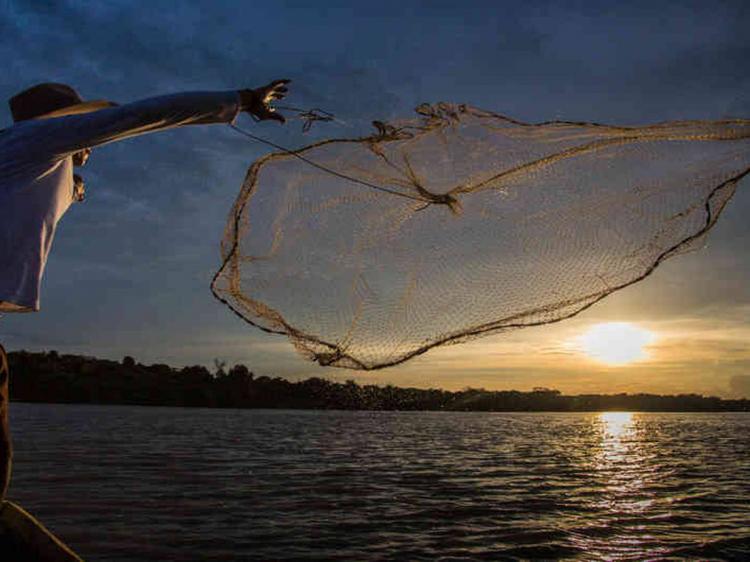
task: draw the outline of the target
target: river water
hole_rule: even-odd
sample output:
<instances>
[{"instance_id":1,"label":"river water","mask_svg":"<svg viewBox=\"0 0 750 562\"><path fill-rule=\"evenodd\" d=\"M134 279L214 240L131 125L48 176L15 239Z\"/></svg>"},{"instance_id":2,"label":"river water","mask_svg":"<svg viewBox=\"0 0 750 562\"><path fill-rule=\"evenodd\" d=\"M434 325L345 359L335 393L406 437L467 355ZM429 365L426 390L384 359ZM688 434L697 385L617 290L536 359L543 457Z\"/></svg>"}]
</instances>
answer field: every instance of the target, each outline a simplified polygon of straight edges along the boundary
<instances>
[{"instance_id":1,"label":"river water","mask_svg":"<svg viewBox=\"0 0 750 562\"><path fill-rule=\"evenodd\" d=\"M227 410L13 403L11 412L16 452L10 496L46 524L87 560L410 560L477 560L554 559L585 560L750 559L750 414L570 413L327 412L307 411Z\"/></svg>"}]
</instances>

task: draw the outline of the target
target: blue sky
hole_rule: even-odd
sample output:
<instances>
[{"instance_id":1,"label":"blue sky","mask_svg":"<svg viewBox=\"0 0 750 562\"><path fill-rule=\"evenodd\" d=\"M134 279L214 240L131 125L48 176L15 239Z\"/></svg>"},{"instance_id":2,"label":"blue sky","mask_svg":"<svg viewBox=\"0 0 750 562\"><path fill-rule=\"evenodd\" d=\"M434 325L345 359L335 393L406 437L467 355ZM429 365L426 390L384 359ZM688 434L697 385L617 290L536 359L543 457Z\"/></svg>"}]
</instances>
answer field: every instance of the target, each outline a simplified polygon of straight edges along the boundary
<instances>
[{"instance_id":1,"label":"blue sky","mask_svg":"<svg viewBox=\"0 0 750 562\"><path fill-rule=\"evenodd\" d=\"M406 116L420 102L450 101L467 103L528 121L559 119L635 124L690 118L749 117L750 8L746 2L379 2L137 2L0 1L0 53L4 59L0 95L6 97L41 80L68 82L89 98L105 97L121 102L182 90L222 90L257 86L280 76L294 79L289 104L329 109L348 124L345 132L332 125L316 134L343 135L373 120ZM573 392L611 390L692 391L750 395L750 289L750 272L747 180L742 184L702 251L672 260L646 281L613 296L575 320L552 327L501 335L431 354L400 367L370 375L323 369L300 359L284 339L251 331L211 297L207 286L219 262L218 245L226 218L248 165L267 150L220 126L185 129L133 139L97 149L84 171L89 200L73 207L61 222L44 282L41 313L0 318L0 340L10 349L51 349L118 359L127 354L146 362L211 365L214 359L245 363L256 372L293 378L313 375L420 386L518 388L546 385ZM593 365L565 351L565 342L594 321L635 321L663 334L661 360L622 369ZM248 120L241 124L275 141L298 147L311 141L294 122L283 129L273 123L256 125Z\"/></svg>"}]
</instances>

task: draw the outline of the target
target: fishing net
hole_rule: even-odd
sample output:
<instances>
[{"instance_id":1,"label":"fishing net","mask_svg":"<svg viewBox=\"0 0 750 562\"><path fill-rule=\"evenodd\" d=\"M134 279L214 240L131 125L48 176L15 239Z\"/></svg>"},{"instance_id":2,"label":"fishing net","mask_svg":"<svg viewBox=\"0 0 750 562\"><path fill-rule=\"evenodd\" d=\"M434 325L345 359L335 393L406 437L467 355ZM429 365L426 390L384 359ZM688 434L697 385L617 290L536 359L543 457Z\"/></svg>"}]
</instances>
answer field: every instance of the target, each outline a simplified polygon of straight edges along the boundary
<instances>
[{"instance_id":1,"label":"fishing net","mask_svg":"<svg viewBox=\"0 0 750 562\"><path fill-rule=\"evenodd\" d=\"M463 105L420 106L414 119L388 124L375 122L376 132L365 138L326 140L296 151L271 153L252 164L230 215L222 245L223 264L213 281L214 294L245 320L263 330L286 335L301 353L323 365L371 370L401 363L434 347L512 329L555 322L578 313L609 294L647 277L662 261L692 247L709 231L735 190L736 182L750 171L750 120L672 122L637 128L556 121L531 125Z\"/></svg>"}]
</instances>

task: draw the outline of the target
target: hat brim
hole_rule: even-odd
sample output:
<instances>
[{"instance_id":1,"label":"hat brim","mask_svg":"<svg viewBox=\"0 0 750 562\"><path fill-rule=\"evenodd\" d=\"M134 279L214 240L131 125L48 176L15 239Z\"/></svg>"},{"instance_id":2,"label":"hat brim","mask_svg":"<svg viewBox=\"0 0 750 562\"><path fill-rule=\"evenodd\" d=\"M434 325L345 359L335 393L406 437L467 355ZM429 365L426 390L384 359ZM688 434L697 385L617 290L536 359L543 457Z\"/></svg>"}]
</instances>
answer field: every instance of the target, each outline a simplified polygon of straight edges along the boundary
<instances>
[{"instance_id":1,"label":"hat brim","mask_svg":"<svg viewBox=\"0 0 750 562\"><path fill-rule=\"evenodd\" d=\"M47 113L35 117L34 119L44 119L83 114L94 112L116 106L119 104L106 100L92 100L69 106Z\"/></svg>"}]
</instances>

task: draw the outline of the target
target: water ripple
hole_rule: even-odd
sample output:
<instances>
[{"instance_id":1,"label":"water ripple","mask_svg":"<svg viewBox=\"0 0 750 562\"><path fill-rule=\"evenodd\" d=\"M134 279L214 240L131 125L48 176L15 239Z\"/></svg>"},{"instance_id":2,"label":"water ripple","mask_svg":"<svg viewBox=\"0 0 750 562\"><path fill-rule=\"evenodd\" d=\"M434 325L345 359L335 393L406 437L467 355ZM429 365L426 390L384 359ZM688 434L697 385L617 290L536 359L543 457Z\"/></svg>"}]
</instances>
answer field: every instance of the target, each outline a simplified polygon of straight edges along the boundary
<instances>
[{"instance_id":1,"label":"water ripple","mask_svg":"<svg viewBox=\"0 0 750 562\"><path fill-rule=\"evenodd\" d=\"M89 560L502 560L535 559L602 560L750 559L750 414L539 414L252 411L29 404L13 404L12 414L17 457L10 496L29 509Z\"/></svg>"}]
</instances>

